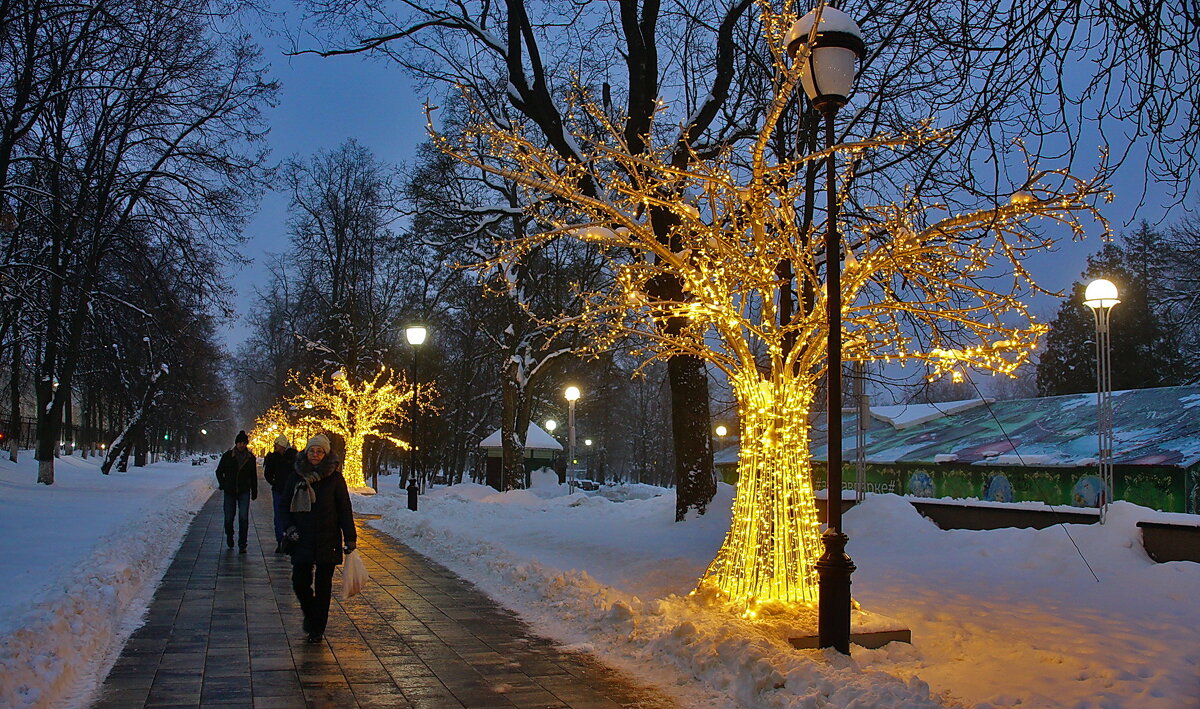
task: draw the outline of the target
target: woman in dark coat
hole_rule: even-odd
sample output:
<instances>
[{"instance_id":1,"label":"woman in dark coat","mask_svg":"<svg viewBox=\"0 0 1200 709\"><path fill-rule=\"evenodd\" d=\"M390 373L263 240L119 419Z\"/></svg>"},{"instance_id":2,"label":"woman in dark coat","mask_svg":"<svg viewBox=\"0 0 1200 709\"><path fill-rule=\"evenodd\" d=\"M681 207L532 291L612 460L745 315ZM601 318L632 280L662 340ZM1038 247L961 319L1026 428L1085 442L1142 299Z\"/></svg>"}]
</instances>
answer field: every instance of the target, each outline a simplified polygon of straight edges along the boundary
<instances>
[{"instance_id":1,"label":"woman in dark coat","mask_svg":"<svg viewBox=\"0 0 1200 709\"><path fill-rule=\"evenodd\" d=\"M348 553L355 548L357 539L351 503L346 482L341 471L341 461L331 452L328 438L321 433L309 441L303 454L297 456L294 470L284 486L284 499L290 501L284 513L285 536L293 543L290 550L293 565L292 584L304 614L304 629L309 643L320 643L327 624L332 591L332 578L335 567L343 562L343 552Z\"/></svg>"}]
</instances>

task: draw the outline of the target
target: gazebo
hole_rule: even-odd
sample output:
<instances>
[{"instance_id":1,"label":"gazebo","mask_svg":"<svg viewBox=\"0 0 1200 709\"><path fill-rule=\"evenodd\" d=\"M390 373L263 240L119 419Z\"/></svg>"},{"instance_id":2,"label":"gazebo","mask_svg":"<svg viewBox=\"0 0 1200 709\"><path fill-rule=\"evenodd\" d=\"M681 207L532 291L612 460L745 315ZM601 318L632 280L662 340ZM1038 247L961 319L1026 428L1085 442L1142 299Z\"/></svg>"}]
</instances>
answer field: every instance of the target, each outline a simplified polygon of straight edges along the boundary
<instances>
[{"instance_id":1,"label":"gazebo","mask_svg":"<svg viewBox=\"0 0 1200 709\"><path fill-rule=\"evenodd\" d=\"M552 467L556 453L563 451L563 446L552 436L531 420L526 432L524 455L527 483L529 471L540 463ZM478 444L486 452L485 483L497 490L501 490L502 453L501 430L497 429Z\"/></svg>"}]
</instances>

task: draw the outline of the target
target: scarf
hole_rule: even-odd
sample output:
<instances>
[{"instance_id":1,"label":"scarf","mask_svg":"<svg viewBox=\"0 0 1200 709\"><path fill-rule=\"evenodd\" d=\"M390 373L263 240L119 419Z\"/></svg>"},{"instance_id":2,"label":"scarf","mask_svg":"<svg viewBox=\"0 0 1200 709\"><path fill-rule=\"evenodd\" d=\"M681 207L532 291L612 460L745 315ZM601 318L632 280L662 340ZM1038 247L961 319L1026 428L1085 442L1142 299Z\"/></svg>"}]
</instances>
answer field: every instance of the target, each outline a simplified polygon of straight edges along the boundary
<instances>
[{"instance_id":1,"label":"scarf","mask_svg":"<svg viewBox=\"0 0 1200 709\"><path fill-rule=\"evenodd\" d=\"M290 505L290 512L309 512L316 500L316 494L312 486L320 480L330 476L336 468L334 455L330 453L315 467L309 463L305 454L300 452L295 468L295 472L301 479L297 484Z\"/></svg>"},{"instance_id":2,"label":"scarf","mask_svg":"<svg viewBox=\"0 0 1200 709\"><path fill-rule=\"evenodd\" d=\"M246 459L252 455L249 449L239 449L235 447L233 450L233 456L237 466L237 471L240 472L241 468L245 465Z\"/></svg>"}]
</instances>

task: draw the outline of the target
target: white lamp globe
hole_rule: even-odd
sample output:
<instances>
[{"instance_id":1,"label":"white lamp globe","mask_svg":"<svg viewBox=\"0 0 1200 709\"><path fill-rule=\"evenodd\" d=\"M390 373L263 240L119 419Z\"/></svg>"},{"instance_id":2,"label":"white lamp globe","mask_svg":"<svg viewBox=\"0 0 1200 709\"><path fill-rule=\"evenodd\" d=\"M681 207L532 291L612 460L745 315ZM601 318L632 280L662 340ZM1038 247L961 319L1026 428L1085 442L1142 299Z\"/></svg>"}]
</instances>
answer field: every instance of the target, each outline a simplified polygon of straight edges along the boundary
<instances>
[{"instance_id":1,"label":"white lamp globe","mask_svg":"<svg viewBox=\"0 0 1200 709\"><path fill-rule=\"evenodd\" d=\"M1094 309L1109 309L1119 303L1117 287L1112 282L1106 279L1097 279L1089 283L1085 291L1084 305Z\"/></svg>"},{"instance_id":2,"label":"white lamp globe","mask_svg":"<svg viewBox=\"0 0 1200 709\"><path fill-rule=\"evenodd\" d=\"M427 331L424 326L408 326L405 331L406 339L410 345L420 345L426 340Z\"/></svg>"},{"instance_id":3,"label":"white lamp globe","mask_svg":"<svg viewBox=\"0 0 1200 709\"><path fill-rule=\"evenodd\" d=\"M575 401L579 399L581 394L579 388L575 386L568 386L564 391L564 396L567 401Z\"/></svg>"},{"instance_id":4,"label":"white lamp globe","mask_svg":"<svg viewBox=\"0 0 1200 709\"><path fill-rule=\"evenodd\" d=\"M790 56L797 57L802 47L811 46L802 69L801 81L805 92L819 110L824 110L828 107L836 108L846 104L853 89L856 61L866 54L860 28L850 15L833 7L822 7L820 15L820 23L814 36L812 31L818 13L815 9L795 22L785 37L785 45Z\"/></svg>"}]
</instances>

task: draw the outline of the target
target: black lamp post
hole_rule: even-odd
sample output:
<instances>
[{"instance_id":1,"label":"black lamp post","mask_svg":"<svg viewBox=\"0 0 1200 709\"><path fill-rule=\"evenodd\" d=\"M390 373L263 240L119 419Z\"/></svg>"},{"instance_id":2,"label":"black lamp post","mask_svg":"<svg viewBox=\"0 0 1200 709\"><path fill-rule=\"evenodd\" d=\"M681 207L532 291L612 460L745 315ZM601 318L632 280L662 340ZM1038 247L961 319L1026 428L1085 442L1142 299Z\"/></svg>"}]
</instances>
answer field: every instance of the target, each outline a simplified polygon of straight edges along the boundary
<instances>
[{"instance_id":1,"label":"black lamp post","mask_svg":"<svg viewBox=\"0 0 1200 709\"><path fill-rule=\"evenodd\" d=\"M575 425L575 404L582 394L577 386L567 386L564 392L564 397L568 402L569 406L568 421L568 461L567 480L569 493L573 493L574 489L576 434Z\"/></svg>"},{"instance_id":2,"label":"black lamp post","mask_svg":"<svg viewBox=\"0 0 1200 709\"><path fill-rule=\"evenodd\" d=\"M417 444L416 436L417 398L416 394L417 380L417 349L426 339L427 329L420 325L411 325L405 328L406 339L412 348L411 373L411 382L413 389L413 395L410 401L410 424L411 428L410 441L409 471L410 481L416 483L416 466Z\"/></svg>"},{"instance_id":3,"label":"black lamp post","mask_svg":"<svg viewBox=\"0 0 1200 709\"><path fill-rule=\"evenodd\" d=\"M856 567L845 551L848 539L842 530L842 438L841 415L842 382L840 257L841 251L837 227L836 171L834 157L831 150L826 159L827 223L825 258L827 281L827 385L828 391L827 528L823 536L824 553L816 564L819 580L818 640L820 647L831 647L849 655L851 594L850 577ZM801 80L805 91L816 109L824 113L827 150L834 146L834 120L837 110L847 102L853 87L856 60L865 55L865 48L859 27L849 15L831 7L820 5L793 25L786 38L788 52L793 57L802 56Z\"/></svg>"}]
</instances>

